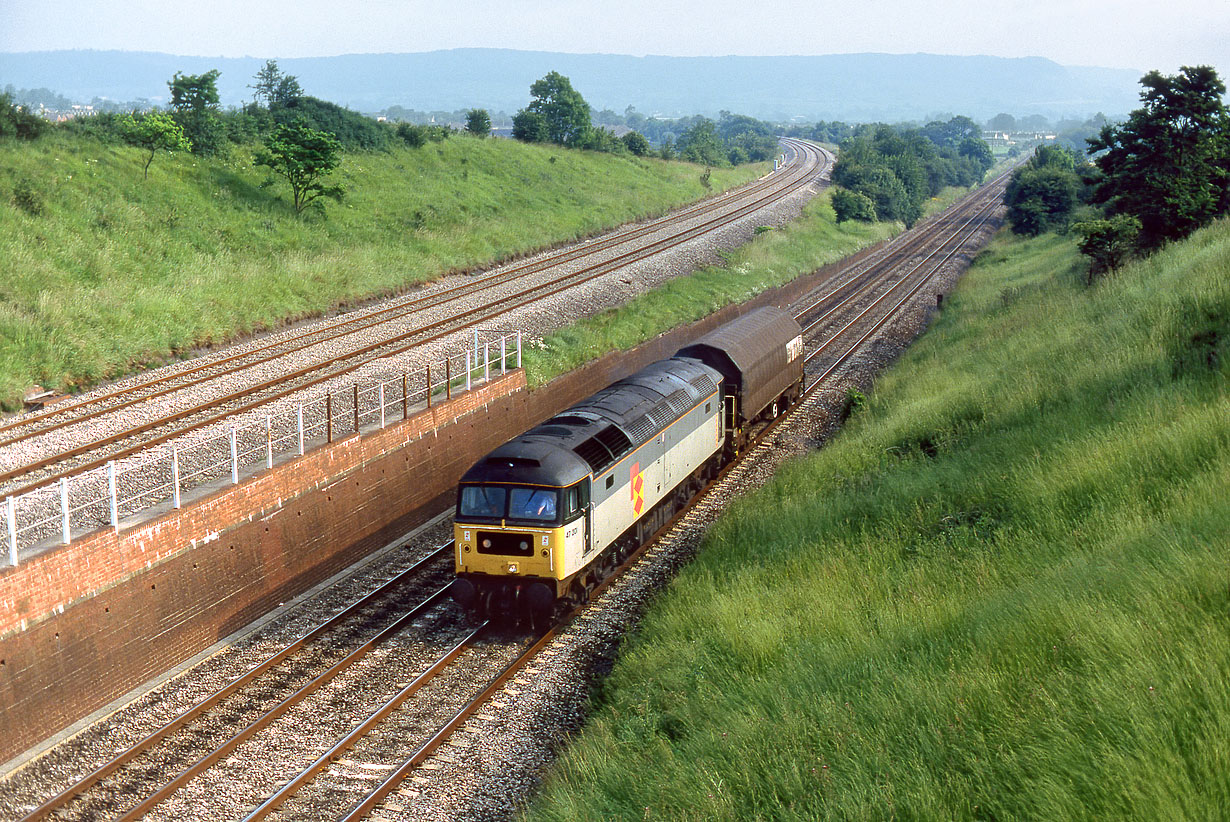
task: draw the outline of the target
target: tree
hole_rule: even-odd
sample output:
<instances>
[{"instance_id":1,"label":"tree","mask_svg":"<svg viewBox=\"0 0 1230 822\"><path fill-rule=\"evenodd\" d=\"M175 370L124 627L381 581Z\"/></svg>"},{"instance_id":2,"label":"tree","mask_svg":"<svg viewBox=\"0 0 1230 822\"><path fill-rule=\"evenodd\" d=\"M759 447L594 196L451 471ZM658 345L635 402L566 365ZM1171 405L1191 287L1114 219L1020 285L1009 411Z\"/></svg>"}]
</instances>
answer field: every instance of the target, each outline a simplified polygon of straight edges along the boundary
<instances>
[{"instance_id":1,"label":"tree","mask_svg":"<svg viewBox=\"0 0 1230 822\"><path fill-rule=\"evenodd\" d=\"M531 85L530 92L535 99L527 106L528 110L541 115L546 125L548 139L552 142L570 146L582 143L591 127L590 107L579 93L573 88L569 79L557 72L553 71Z\"/></svg>"},{"instance_id":2,"label":"tree","mask_svg":"<svg viewBox=\"0 0 1230 822\"><path fill-rule=\"evenodd\" d=\"M987 126L989 130L1000 132L1011 132L1015 130L1016 125L1016 121L1012 114L1005 113L999 113L987 122Z\"/></svg>"},{"instance_id":3,"label":"tree","mask_svg":"<svg viewBox=\"0 0 1230 822\"><path fill-rule=\"evenodd\" d=\"M681 158L690 162L708 165L724 165L728 162L726 149L717 135L715 123L707 118L702 118L679 137L676 148Z\"/></svg>"},{"instance_id":4,"label":"tree","mask_svg":"<svg viewBox=\"0 0 1230 822\"><path fill-rule=\"evenodd\" d=\"M1079 244L1080 251L1090 258L1089 284L1103 273L1115 271L1137 251L1141 222L1132 215L1118 215L1108 220L1092 220L1075 223L1072 228L1083 236Z\"/></svg>"},{"instance_id":5,"label":"tree","mask_svg":"<svg viewBox=\"0 0 1230 822\"><path fill-rule=\"evenodd\" d=\"M254 96L258 102L263 97L267 106L284 105L302 96L302 89L296 77L283 73L278 67L276 60L268 60L255 76L256 84L248 86L254 90Z\"/></svg>"},{"instance_id":6,"label":"tree","mask_svg":"<svg viewBox=\"0 0 1230 822\"><path fill-rule=\"evenodd\" d=\"M649 142L643 135L635 131L629 131L620 138L623 143L630 153L636 156L644 156L649 154L651 150Z\"/></svg>"},{"instance_id":7,"label":"tree","mask_svg":"<svg viewBox=\"0 0 1230 822\"><path fill-rule=\"evenodd\" d=\"M176 122L182 127L184 134L192 144L194 152L200 154L212 154L219 148L224 138L222 127L218 121L219 97L216 82L220 72L215 69L199 75L183 75L177 71L168 85L171 93L171 104Z\"/></svg>"},{"instance_id":8,"label":"tree","mask_svg":"<svg viewBox=\"0 0 1230 822\"><path fill-rule=\"evenodd\" d=\"M254 158L256 164L266 166L276 173L286 178L291 186L296 214L301 214L308 205L323 197L340 200L344 193L342 186L325 186L322 180L340 165L342 145L334 136L299 123L291 125L279 124L266 141L264 150L257 153Z\"/></svg>"},{"instance_id":9,"label":"tree","mask_svg":"<svg viewBox=\"0 0 1230 822\"><path fill-rule=\"evenodd\" d=\"M1183 67L1178 75L1166 76L1152 70L1141 79L1143 108L1132 111L1124 124L1103 126L1099 134L1088 140L1092 153L1103 152L1096 161L1104 176L1095 189L1094 201L1106 204L1109 213L1134 215L1141 223L1140 242L1145 250L1155 249L1168 241L1182 238L1230 209L1230 119L1222 99L1227 89L1215 70L1210 66Z\"/></svg>"},{"instance_id":10,"label":"tree","mask_svg":"<svg viewBox=\"0 0 1230 822\"><path fill-rule=\"evenodd\" d=\"M25 106L14 103L11 93L6 91L0 94L0 138L14 136L20 139L32 140L38 137L47 125L47 121L41 117L28 111Z\"/></svg>"},{"instance_id":11,"label":"tree","mask_svg":"<svg viewBox=\"0 0 1230 822\"><path fill-rule=\"evenodd\" d=\"M485 137L489 135L491 131L491 121L489 113L484 109L475 108L468 110L466 120L466 131L478 137Z\"/></svg>"},{"instance_id":12,"label":"tree","mask_svg":"<svg viewBox=\"0 0 1230 822\"><path fill-rule=\"evenodd\" d=\"M128 114L119 115L116 122L118 131L127 143L148 151L144 166L144 179L148 179L148 171L157 151L161 150L171 153L177 150L190 152L192 145L190 141L184 134L182 127L167 113L154 111L142 115Z\"/></svg>"},{"instance_id":13,"label":"tree","mask_svg":"<svg viewBox=\"0 0 1230 822\"><path fill-rule=\"evenodd\" d=\"M512 133L514 138L526 142L546 142L550 138L549 129L545 118L541 113L522 108L514 117Z\"/></svg>"}]
</instances>

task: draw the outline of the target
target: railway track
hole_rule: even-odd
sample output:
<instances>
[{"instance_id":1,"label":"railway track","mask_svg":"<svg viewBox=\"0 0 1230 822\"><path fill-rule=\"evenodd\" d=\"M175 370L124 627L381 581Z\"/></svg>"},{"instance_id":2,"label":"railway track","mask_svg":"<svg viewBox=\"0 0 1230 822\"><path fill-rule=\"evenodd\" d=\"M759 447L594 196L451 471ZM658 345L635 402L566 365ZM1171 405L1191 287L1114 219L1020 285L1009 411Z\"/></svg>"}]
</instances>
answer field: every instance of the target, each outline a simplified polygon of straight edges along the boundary
<instances>
[{"instance_id":1,"label":"railway track","mask_svg":"<svg viewBox=\"0 0 1230 822\"><path fill-rule=\"evenodd\" d=\"M551 297L729 225L806 186L825 169L832 158L810 144L788 140L792 156L787 168L754 184L645 225L632 227L591 243L372 311L309 329L164 376L154 377L0 425L0 493L17 496L42 486L276 402L311 387L339 380L374 362L400 356L519 308ZM206 400L183 399L190 391L206 395ZM276 371L273 377L250 378L270 369Z\"/></svg>"},{"instance_id":2,"label":"railway track","mask_svg":"<svg viewBox=\"0 0 1230 822\"><path fill-rule=\"evenodd\" d=\"M513 639L493 634L491 626L465 626L447 606L438 606L440 566L447 572L450 549L447 545L393 577L363 598L254 666L249 673L223 687L21 818L25 820L52 818L171 818L202 815L201 801L230 783L220 802L239 801L245 818L362 818L376 808L498 692L503 691L554 637L557 628L540 637ZM995 183L930 225L932 238L922 244L904 241L799 302L794 312L805 326L809 385L802 406L828 385L861 349L912 304L940 269L966 250L998 208ZM317 744L315 757L301 751L293 774L281 773L274 778L243 766L244 750L270 749L283 762L286 738L261 739L280 723L287 737L302 719L289 719L296 706L333 688L361 695L371 710L354 712L350 729L327 745ZM373 650L402 636L396 655L414 662L398 666L388 658L369 665L366 679L341 679L374 659ZM621 573L652 549L652 540L621 567ZM763 444L785 417L772 421L757 439ZM664 526L659 536L671 530L686 511ZM150 753L170 740L171 753ZM725 469L716 484L740 463ZM205 773L219 775L198 783ZM422 696L435 687L430 701Z\"/></svg>"}]
</instances>

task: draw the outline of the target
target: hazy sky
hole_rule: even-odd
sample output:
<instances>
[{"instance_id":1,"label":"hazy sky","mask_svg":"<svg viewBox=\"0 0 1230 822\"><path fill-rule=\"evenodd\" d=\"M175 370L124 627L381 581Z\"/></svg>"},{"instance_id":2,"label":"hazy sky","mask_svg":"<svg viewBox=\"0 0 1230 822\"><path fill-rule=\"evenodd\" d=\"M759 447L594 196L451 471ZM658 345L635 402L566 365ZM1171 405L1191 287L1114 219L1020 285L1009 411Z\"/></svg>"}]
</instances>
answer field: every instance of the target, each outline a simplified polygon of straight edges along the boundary
<instances>
[{"instance_id":1,"label":"hazy sky","mask_svg":"<svg viewBox=\"0 0 1230 822\"><path fill-rule=\"evenodd\" d=\"M1230 3L1225 0L1013 0L793 0L439 0L213 0L203 4L165 0L0 0L0 52L85 48L164 52L183 55L276 58L362 53L427 51L459 47L494 47L551 51L673 55L771 55L869 52L1046 57L1067 65L1088 65L1174 72L1181 65L1212 64L1224 77L1230 74Z\"/></svg>"}]
</instances>

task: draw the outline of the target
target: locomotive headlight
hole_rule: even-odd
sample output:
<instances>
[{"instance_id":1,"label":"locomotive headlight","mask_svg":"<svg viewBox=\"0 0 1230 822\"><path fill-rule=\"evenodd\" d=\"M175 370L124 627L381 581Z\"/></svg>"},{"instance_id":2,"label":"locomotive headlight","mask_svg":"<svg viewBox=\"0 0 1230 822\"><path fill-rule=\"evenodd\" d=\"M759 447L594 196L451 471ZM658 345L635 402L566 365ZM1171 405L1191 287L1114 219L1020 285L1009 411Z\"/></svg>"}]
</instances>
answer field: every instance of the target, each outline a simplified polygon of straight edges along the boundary
<instances>
[{"instance_id":1,"label":"locomotive headlight","mask_svg":"<svg viewBox=\"0 0 1230 822\"><path fill-rule=\"evenodd\" d=\"M521 551L526 552L524 551L529 551L530 547L529 543L523 540L519 543L519 547Z\"/></svg>"},{"instance_id":2,"label":"locomotive headlight","mask_svg":"<svg viewBox=\"0 0 1230 822\"><path fill-rule=\"evenodd\" d=\"M488 538L484 538L481 542L481 546L485 549L490 549L492 546L492 541Z\"/></svg>"}]
</instances>

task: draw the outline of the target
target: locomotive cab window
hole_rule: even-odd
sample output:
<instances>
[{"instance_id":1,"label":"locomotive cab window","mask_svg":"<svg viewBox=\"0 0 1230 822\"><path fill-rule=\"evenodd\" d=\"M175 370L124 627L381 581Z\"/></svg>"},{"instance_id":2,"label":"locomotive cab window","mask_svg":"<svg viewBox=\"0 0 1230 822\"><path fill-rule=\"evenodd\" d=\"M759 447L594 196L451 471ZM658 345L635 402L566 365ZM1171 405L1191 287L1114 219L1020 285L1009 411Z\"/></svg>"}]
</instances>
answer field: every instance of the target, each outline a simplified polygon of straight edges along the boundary
<instances>
[{"instance_id":1,"label":"locomotive cab window","mask_svg":"<svg viewBox=\"0 0 1230 822\"><path fill-rule=\"evenodd\" d=\"M468 485L461 488L458 517L467 518L499 519L505 517L505 512L507 492L504 487Z\"/></svg>"},{"instance_id":2,"label":"locomotive cab window","mask_svg":"<svg viewBox=\"0 0 1230 822\"><path fill-rule=\"evenodd\" d=\"M559 514L559 492L555 489L529 488L512 488L509 493L508 502L508 519L538 522L556 522Z\"/></svg>"},{"instance_id":3,"label":"locomotive cab window","mask_svg":"<svg viewBox=\"0 0 1230 822\"><path fill-rule=\"evenodd\" d=\"M568 522L582 514L589 501L589 492L587 481L562 490L563 500L563 521Z\"/></svg>"}]
</instances>

